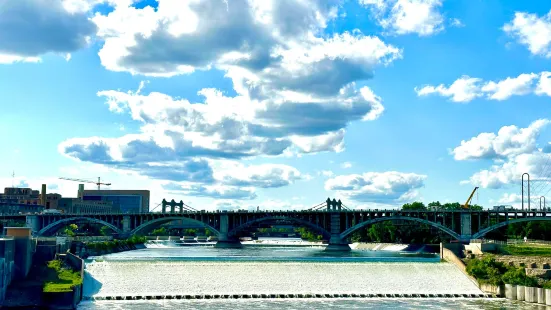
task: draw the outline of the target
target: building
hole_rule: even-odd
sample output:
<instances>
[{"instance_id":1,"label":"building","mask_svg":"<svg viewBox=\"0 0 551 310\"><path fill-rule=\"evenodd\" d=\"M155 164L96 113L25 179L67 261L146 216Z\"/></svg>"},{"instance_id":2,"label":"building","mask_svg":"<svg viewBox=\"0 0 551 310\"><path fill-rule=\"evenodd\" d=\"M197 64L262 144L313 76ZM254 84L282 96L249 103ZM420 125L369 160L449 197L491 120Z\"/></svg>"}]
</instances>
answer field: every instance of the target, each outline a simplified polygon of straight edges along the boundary
<instances>
[{"instance_id":1,"label":"building","mask_svg":"<svg viewBox=\"0 0 551 310\"><path fill-rule=\"evenodd\" d=\"M46 194L46 185L42 184L42 194L37 190L33 190L30 188L23 188L11 187L5 188L3 193L0 196L0 214L39 213L41 212L46 208L55 203L61 196L57 194Z\"/></svg>"},{"instance_id":2,"label":"building","mask_svg":"<svg viewBox=\"0 0 551 310\"><path fill-rule=\"evenodd\" d=\"M113 207L118 209L123 213L148 213L149 209L150 191L146 190L84 190L83 187L79 189L79 197L81 197L84 202L94 201L113 202Z\"/></svg>"},{"instance_id":3,"label":"building","mask_svg":"<svg viewBox=\"0 0 551 310\"><path fill-rule=\"evenodd\" d=\"M6 215L17 214L40 213L44 210L44 207L40 205L30 204L11 203L5 202L0 202L0 214Z\"/></svg>"},{"instance_id":4,"label":"building","mask_svg":"<svg viewBox=\"0 0 551 310\"><path fill-rule=\"evenodd\" d=\"M121 211L116 207L114 207L113 203L109 201L83 201L78 198L61 198L59 202L58 209L65 213L78 214L101 214L118 213Z\"/></svg>"},{"instance_id":5,"label":"building","mask_svg":"<svg viewBox=\"0 0 551 310\"><path fill-rule=\"evenodd\" d=\"M36 205L40 205L48 209L56 209L58 202L62 195L54 193L48 194L46 192L46 184L42 184L42 194L37 190L33 190L30 188L17 188L13 187L5 188L3 194L0 194L0 203L21 204Z\"/></svg>"},{"instance_id":6,"label":"building","mask_svg":"<svg viewBox=\"0 0 551 310\"><path fill-rule=\"evenodd\" d=\"M117 213L121 211L117 209L119 208L114 208L113 203L109 202L101 201L83 201L78 198L62 198L59 203L59 210L65 213L78 214L100 214Z\"/></svg>"}]
</instances>

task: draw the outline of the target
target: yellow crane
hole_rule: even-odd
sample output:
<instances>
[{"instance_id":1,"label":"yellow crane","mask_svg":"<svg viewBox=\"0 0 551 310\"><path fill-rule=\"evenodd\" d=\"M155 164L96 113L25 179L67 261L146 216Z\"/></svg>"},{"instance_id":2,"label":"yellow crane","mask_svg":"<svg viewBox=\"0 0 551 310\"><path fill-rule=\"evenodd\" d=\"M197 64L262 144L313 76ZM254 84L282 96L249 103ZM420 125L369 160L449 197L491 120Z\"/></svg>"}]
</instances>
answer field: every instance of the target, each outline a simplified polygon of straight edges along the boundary
<instances>
[{"instance_id":1,"label":"yellow crane","mask_svg":"<svg viewBox=\"0 0 551 310\"><path fill-rule=\"evenodd\" d=\"M103 185L109 186L112 184L110 183L102 183L100 178L99 176L97 182L88 180L78 179L62 177L59 177L59 179L73 181L79 182L96 184L98 188L98 190L100 190L100 186Z\"/></svg>"},{"instance_id":2,"label":"yellow crane","mask_svg":"<svg viewBox=\"0 0 551 310\"><path fill-rule=\"evenodd\" d=\"M469 207L469 205L475 193L479 187L475 187L471 193L469 197L463 206L464 209L468 209Z\"/></svg>"}]
</instances>

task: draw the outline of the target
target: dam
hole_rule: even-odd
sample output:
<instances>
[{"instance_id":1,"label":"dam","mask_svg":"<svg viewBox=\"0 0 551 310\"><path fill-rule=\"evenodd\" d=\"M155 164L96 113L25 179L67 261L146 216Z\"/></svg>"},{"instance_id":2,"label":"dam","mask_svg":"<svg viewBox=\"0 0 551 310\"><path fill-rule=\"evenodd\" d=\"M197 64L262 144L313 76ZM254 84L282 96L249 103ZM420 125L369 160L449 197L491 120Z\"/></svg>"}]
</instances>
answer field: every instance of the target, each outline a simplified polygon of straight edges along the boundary
<instances>
[{"instance_id":1,"label":"dam","mask_svg":"<svg viewBox=\"0 0 551 310\"><path fill-rule=\"evenodd\" d=\"M335 308L339 309L366 308L367 303L378 309L416 309L416 304L419 310L440 302L444 308L455 308L458 302L477 309L496 308L509 309L508 301L487 298L471 280L452 264L440 261L438 255L425 253L405 253L401 251L367 251L355 250L338 254L325 252L319 247L272 247L246 246L242 249L217 249L213 247L180 247L168 241L162 248L157 241L153 247L135 251L116 253L89 259L86 266L83 300L78 309L106 309L113 308L136 309L156 309L161 303L164 309L193 309L204 307L211 309L227 308L229 301L235 309L266 308L291 309L295 308L324 309ZM517 309L518 305L511 305L511 309ZM492 303L487 308L484 303Z\"/></svg>"}]
</instances>

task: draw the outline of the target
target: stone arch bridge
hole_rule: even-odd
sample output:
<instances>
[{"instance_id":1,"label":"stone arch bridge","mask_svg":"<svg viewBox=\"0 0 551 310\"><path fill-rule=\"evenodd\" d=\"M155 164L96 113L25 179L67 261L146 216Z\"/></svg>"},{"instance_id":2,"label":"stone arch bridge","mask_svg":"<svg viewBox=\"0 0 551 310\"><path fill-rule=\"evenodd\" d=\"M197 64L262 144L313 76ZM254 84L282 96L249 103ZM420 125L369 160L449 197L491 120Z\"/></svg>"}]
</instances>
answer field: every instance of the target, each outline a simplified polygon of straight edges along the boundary
<instances>
[{"instance_id":1,"label":"stone arch bridge","mask_svg":"<svg viewBox=\"0 0 551 310\"><path fill-rule=\"evenodd\" d=\"M465 242L471 239L482 238L485 234L508 224L534 221L551 220L551 211L532 211L511 210L506 211L438 210L348 210L338 201L328 199L319 209L284 211L216 211L176 210L172 207L172 212L148 213L124 214L52 214L22 215L7 215L2 217L11 219L24 218L35 236L49 236L70 223L89 222L107 226L120 235L125 236L144 234L160 225L176 220L183 220L203 226L218 235L218 247L231 247L240 246L237 236L240 232L261 223L289 223L306 227L324 236L324 239L329 240L328 250L345 250L349 248L347 239L356 231L378 222L391 221L411 222L428 225L447 233L453 239Z\"/></svg>"}]
</instances>

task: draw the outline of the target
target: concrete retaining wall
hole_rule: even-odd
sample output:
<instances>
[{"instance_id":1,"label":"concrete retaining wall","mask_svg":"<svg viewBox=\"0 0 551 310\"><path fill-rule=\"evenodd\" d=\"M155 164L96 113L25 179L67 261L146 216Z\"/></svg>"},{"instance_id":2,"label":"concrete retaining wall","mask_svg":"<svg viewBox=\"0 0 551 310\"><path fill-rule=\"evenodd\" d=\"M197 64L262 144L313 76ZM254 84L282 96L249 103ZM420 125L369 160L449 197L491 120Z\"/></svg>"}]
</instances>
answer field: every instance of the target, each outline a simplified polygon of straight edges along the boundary
<instances>
[{"instance_id":1,"label":"concrete retaining wall","mask_svg":"<svg viewBox=\"0 0 551 310\"><path fill-rule=\"evenodd\" d=\"M505 297L511 300L524 301L528 303L533 303L543 305L551 305L551 289L546 289L533 287L519 286L509 284L505 284Z\"/></svg>"}]
</instances>

